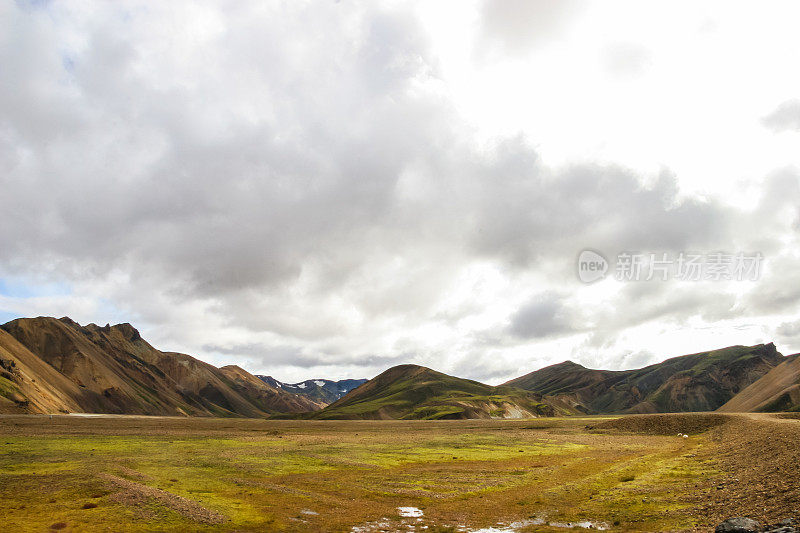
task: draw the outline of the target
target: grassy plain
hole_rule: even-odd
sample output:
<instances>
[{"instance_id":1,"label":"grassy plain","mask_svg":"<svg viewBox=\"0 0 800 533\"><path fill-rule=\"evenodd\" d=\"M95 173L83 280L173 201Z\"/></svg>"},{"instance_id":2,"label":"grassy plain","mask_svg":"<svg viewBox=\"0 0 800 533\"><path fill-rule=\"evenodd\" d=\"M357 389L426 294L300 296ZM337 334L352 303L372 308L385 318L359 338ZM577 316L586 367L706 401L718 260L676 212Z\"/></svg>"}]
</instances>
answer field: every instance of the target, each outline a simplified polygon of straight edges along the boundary
<instances>
[{"instance_id":1,"label":"grassy plain","mask_svg":"<svg viewBox=\"0 0 800 533\"><path fill-rule=\"evenodd\" d=\"M564 525L584 520L616 530L639 531L691 530L707 526L714 513L697 509L723 474L714 458L717 445L709 433L695 432L686 438L609 429L586 429L603 423L599 418L543 418L530 420L378 421L288 421L135 417L0 416L0 529L4 531L435 531L472 531L492 527L516 531L565 531ZM421 517L403 517L401 507L414 507L423 513Z\"/></svg>"}]
</instances>

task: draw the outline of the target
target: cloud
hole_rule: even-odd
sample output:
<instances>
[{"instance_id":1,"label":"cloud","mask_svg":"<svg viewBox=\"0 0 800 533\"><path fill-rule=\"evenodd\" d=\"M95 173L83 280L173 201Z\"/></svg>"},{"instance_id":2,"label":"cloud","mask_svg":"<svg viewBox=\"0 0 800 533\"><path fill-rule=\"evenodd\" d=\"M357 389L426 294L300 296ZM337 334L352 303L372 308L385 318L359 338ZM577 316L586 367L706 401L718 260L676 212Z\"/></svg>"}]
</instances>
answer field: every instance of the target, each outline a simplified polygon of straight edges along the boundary
<instances>
[{"instance_id":1,"label":"cloud","mask_svg":"<svg viewBox=\"0 0 800 533\"><path fill-rule=\"evenodd\" d=\"M274 345L258 343L223 345L207 344L201 347L205 352L220 355L222 359L244 361L247 368L254 373L276 373L286 368L299 369L306 371L313 369L350 368L357 369L357 375L371 377L394 365L409 363L415 361L415 354L404 352L391 355L370 354L312 353L306 353L302 347L286 345Z\"/></svg>"},{"instance_id":2,"label":"cloud","mask_svg":"<svg viewBox=\"0 0 800 533\"><path fill-rule=\"evenodd\" d=\"M640 76L646 71L651 62L651 54L649 50L640 44L631 42L617 42L609 44L603 49L601 59L604 66L609 73L614 76L624 78Z\"/></svg>"},{"instance_id":3,"label":"cloud","mask_svg":"<svg viewBox=\"0 0 800 533\"><path fill-rule=\"evenodd\" d=\"M480 17L485 42L492 46L499 46L504 52L513 54L526 53L532 48L550 41L568 26L571 20L581 7L581 3L574 0L566 0L555 2L544 0L483 0Z\"/></svg>"},{"instance_id":4,"label":"cloud","mask_svg":"<svg viewBox=\"0 0 800 533\"><path fill-rule=\"evenodd\" d=\"M786 355L790 355L800 351L800 320L784 322L783 321L775 330L776 339L790 351L782 352Z\"/></svg>"},{"instance_id":5,"label":"cloud","mask_svg":"<svg viewBox=\"0 0 800 533\"><path fill-rule=\"evenodd\" d=\"M745 302L749 310L753 313L795 313L800 311L800 266L800 258L784 255L770 260L769 269L763 276L761 283L747 294Z\"/></svg>"},{"instance_id":6,"label":"cloud","mask_svg":"<svg viewBox=\"0 0 800 533\"><path fill-rule=\"evenodd\" d=\"M786 100L778 106L775 110L762 119L762 124L767 128L776 133L788 131L800 131L800 99Z\"/></svg>"},{"instance_id":7,"label":"cloud","mask_svg":"<svg viewBox=\"0 0 800 533\"><path fill-rule=\"evenodd\" d=\"M762 199L743 209L723 197L687 193L676 170L641 171L600 158L552 163L537 131L479 133L449 85L444 57L417 10L389 4L238 4L234 6L172 2L165 4L106 4L88 9L76 4L50 3L30 9L4 3L0 15L14 31L0 32L0 201L0 276L71 287L68 294L0 298L0 310L30 314L71 314L82 322L132 321L158 348L184 351L222 362L248 361L260 372L282 371L282 379L302 379L310 373L377 372L383 367L410 360L442 370L457 369L475 378L496 378L524 351L565 359L572 350L611 347L630 329L653 323L676 324L792 310L797 295L780 287L797 265L791 253L797 235L796 172L787 168L758 184ZM744 298L729 286L703 284L678 288L669 283L622 286L599 296L575 280L575 254L589 246L612 256L620 251L761 250L776 269ZM583 6L573 2L479 3L476 33L467 42L517 59L567 37ZM624 40L603 51L613 72L634 74L649 66L649 48ZM647 347L625 348L630 361L642 359ZM577 115L567 121L578 134L584 117Z\"/></svg>"},{"instance_id":8,"label":"cloud","mask_svg":"<svg viewBox=\"0 0 800 533\"><path fill-rule=\"evenodd\" d=\"M800 336L800 320L795 322L785 322L780 325L775 331L781 336L793 339Z\"/></svg>"},{"instance_id":9,"label":"cloud","mask_svg":"<svg viewBox=\"0 0 800 533\"><path fill-rule=\"evenodd\" d=\"M572 332L574 329L570 322L568 311L563 304L560 296L554 293L543 293L536 296L522 307L512 316L509 331L516 336L529 339L538 338Z\"/></svg>"}]
</instances>

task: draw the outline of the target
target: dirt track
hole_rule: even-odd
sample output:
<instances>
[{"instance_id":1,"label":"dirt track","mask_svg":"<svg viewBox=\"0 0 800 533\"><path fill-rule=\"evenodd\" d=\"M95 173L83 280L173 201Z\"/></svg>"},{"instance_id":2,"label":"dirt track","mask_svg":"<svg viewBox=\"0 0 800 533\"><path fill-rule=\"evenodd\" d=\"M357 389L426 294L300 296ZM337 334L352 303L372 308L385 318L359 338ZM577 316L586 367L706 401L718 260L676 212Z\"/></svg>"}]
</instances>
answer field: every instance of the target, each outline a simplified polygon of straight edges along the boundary
<instances>
[{"instance_id":1,"label":"dirt track","mask_svg":"<svg viewBox=\"0 0 800 533\"><path fill-rule=\"evenodd\" d=\"M800 419L781 414L753 413L736 413L732 414L694 414L648 415L626 417L598 424L596 428L651 434L696 433L706 432L714 446L708 447L699 455L703 458L714 461L722 474L699 498L698 513L709 518L709 526L733 516L749 516L765 523L774 523L783 518L800 518Z\"/></svg>"},{"instance_id":2,"label":"dirt track","mask_svg":"<svg viewBox=\"0 0 800 533\"><path fill-rule=\"evenodd\" d=\"M800 420L783 418L773 414L735 414L736 421L712 430L709 435L718 448L707 452L716 454L724 475L711 492L706 509L716 517L749 516L758 519L764 523L773 523L782 518L800 518Z\"/></svg>"}]
</instances>

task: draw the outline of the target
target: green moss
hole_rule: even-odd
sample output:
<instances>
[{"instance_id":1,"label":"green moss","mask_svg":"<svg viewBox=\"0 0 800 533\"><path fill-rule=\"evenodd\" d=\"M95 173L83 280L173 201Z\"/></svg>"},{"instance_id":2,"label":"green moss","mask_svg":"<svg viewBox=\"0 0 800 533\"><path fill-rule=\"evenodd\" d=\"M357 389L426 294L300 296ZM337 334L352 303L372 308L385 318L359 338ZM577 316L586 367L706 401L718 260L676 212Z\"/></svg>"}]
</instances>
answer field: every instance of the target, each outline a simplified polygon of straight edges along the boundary
<instances>
[{"instance_id":1,"label":"green moss","mask_svg":"<svg viewBox=\"0 0 800 533\"><path fill-rule=\"evenodd\" d=\"M639 513L650 530L682 529L684 502L673 501L685 486L713 470L699 460L675 455L688 453L684 443L660 437L620 436L599 447L584 435L563 430L548 418L552 433L526 431L535 421L501 427L497 422L429 422L272 423L283 438L264 432L223 436L213 431L209 437L59 435L34 437L5 436L0 451L0 504L7 529L15 531L46 531L51 523L63 521L77 531L97 531L112 525L126 531L281 531L314 530L350 531L352 526L394 516L398 505L424 507L428 528L450 527L435 518L468 512L467 525L494 524L510 515L523 518L540 510L560 509L566 521L580 518L633 520ZM150 499L128 504L103 477L108 474L185 498L229 518L224 525L208 525L186 518L164 502ZM81 509L87 501L99 505L94 509ZM321 514L303 514L307 508Z\"/></svg>"},{"instance_id":2,"label":"green moss","mask_svg":"<svg viewBox=\"0 0 800 533\"><path fill-rule=\"evenodd\" d=\"M434 420L457 414L464 412L464 407L452 406L442 405L444 406L423 406L415 409L410 413L403 417L406 419L417 419Z\"/></svg>"},{"instance_id":3,"label":"green moss","mask_svg":"<svg viewBox=\"0 0 800 533\"><path fill-rule=\"evenodd\" d=\"M318 412L302 415L307 418L329 419L380 418L387 415L394 418L411 419L424 419L453 418L471 408L499 413L504 411L499 407L505 404L517 405L524 409L535 413L547 408L549 414L553 414L553 409L540 401L540 397L526 391L506 386L494 387L477 382L454 377L427 369L423 369L422 373L414 373L410 376L399 375L385 384L377 384L370 394L365 396L351 395Z\"/></svg>"},{"instance_id":4,"label":"green moss","mask_svg":"<svg viewBox=\"0 0 800 533\"><path fill-rule=\"evenodd\" d=\"M7 397L14 393L20 393L20 391L16 384L5 378L0 377L0 396Z\"/></svg>"}]
</instances>

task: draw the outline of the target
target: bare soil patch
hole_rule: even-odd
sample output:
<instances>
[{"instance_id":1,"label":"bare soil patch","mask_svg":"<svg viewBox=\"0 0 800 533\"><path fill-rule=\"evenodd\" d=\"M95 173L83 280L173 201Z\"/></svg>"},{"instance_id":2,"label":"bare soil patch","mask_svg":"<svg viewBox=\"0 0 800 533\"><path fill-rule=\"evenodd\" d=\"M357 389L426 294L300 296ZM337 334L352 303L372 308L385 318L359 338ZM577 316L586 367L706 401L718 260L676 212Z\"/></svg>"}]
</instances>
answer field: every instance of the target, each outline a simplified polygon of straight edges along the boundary
<instances>
[{"instance_id":1,"label":"bare soil patch","mask_svg":"<svg viewBox=\"0 0 800 533\"><path fill-rule=\"evenodd\" d=\"M774 523L787 518L800 519L800 422L789 422L773 416L741 415L734 423L716 428L710 433L711 441L717 445L707 450L705 455L712 455L724 473L707 496L707 501L699 510L719 521L723 519L738 516L745 516L757 519L762 523Z\"/></svg>"}]
</instances>

